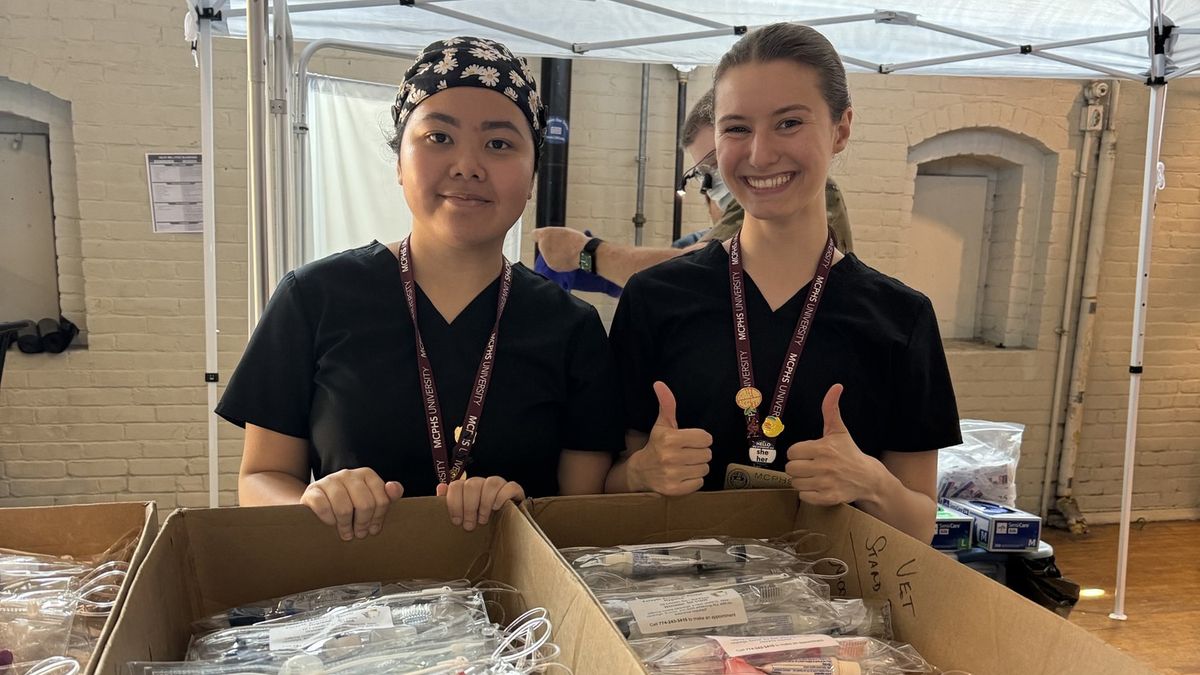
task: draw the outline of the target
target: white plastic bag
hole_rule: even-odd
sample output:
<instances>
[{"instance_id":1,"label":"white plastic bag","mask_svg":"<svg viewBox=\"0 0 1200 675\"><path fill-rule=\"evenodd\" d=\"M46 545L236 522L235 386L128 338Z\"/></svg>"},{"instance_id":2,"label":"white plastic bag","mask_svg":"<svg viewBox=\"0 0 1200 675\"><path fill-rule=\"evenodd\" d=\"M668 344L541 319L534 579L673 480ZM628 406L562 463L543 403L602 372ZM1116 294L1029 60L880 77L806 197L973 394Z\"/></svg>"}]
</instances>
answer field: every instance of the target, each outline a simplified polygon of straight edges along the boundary
<instances>
[{"instance_id":1,"label":"white plastic bag","mask_svg":"<svg viewBox=\"0 0 1200 675\"><path fill-rule=\"evenodd\" d=\"M1015 507L1017 498L1016 475L1024 426L1016 423L962 419L960 425L963 440L961 444L943 449L939 452L938 471L938 498L980 499Z\"/></svg>"}]
</instances>

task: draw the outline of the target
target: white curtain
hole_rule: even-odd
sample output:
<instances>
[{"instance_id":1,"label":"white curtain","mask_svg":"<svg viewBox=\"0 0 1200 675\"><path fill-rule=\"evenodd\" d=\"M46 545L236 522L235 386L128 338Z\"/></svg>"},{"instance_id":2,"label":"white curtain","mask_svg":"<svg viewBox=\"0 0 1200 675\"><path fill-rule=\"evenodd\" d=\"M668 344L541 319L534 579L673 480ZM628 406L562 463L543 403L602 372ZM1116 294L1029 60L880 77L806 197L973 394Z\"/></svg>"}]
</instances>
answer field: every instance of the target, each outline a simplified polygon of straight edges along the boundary
<instances>
[{"instance_id":1,"label":"white curtain","mask_svg":"<svg viewBox=\"0 0 1200 675\"><path fill-rule=\"evenodd\" d=\"M401 239L411 231L411 215L396 179L395 156L386 143L391 134L390 110L395 94L395 86L313 75L309 79L309 130L311 181L305 193L311 204L311 219L304 237L305 262L369 243L373 238L385 243ZM504 245L505 256L514 261L520 258L520 226L520 221L510 230Z\"/></svg>"}]
</instances>

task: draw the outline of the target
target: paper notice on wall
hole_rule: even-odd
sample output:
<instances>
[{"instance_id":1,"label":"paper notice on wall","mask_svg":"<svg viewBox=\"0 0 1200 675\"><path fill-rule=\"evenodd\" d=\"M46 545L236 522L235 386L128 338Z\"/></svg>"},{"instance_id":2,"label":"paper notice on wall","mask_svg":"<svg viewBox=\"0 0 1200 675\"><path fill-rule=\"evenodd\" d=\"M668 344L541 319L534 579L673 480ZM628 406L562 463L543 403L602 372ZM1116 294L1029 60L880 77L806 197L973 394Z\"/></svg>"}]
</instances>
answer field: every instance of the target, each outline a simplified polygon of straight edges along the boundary
<instances>
[{"instance_id":1,"label":"paper notice on wall","mask_svg":"<svg viewBox=\"0 0 1200 675\"><path fill-rule=\"evenodd\" d=\"M377 628L390 628L394 626L390 609L386 606L380 605L330 614L310 620L283 625L269 629L269 647L270 651L299 650L323 636L352 629Z\"/></svg>"},{"instance_id":2,"label":"paper notice on wall","mask_svg":"<svg viewBox=\"0 0 1200 675\"><path fill-rule=\"evenodd\" d=\"M629 602L629 607L637 623L638 629L643 635L649 635L681 630L700 629L743 624L747 621L744 601L733 588L714 591L700 592L671 597L634 600Z\"/></svg>"},{"instance_id":3,"label":"paper notice on wall","mask_svg":"<svg viewBox=\"0 0 1200 675\"><path fill-rule=\"evenodd\" d=\"M834 638L824 635L786 635L769 637L739 637L709 636L709 638L717 642L729 657L741 657L782 652L803 652L803 657L833 656L837 654L838 643Z\"/></svg>"},{"instance_id":4,"label":"paper notice on wall","mask_svg":"<svg viewBox=\"0 0 1200 675\"><path fill-rule=\"evenodd\" d=\"M203 232L203 191L202 158L201 154L169 154L147 153L147 169L154 233Z\"/></svg>"}]
</instances>

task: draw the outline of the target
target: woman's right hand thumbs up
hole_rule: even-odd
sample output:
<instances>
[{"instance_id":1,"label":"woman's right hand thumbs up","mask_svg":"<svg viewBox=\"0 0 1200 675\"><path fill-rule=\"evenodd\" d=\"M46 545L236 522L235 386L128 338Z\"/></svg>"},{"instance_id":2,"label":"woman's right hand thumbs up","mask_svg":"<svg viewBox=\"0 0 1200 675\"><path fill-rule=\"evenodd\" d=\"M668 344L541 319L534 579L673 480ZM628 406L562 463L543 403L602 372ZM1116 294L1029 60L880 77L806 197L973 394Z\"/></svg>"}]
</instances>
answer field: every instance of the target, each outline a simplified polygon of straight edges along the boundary
<instances>
[{"instance_id":1,"label":"woman's right hand thumbs up","mask_svg":"<svg viewBox=\"0 0 1200 675\"><path fill-rule=\"evenodd\" d=\"M665 383L658 381L653 386L659 405L659 414L646 445L629 458L629 475L631 487L639 491L651 491L670 496L687 495L703 487L703 479L709 472L709 463L712 458L712 436L702 429L680 429L676 417L676 402L673 394Z\"/></svg>"}]
</instances>

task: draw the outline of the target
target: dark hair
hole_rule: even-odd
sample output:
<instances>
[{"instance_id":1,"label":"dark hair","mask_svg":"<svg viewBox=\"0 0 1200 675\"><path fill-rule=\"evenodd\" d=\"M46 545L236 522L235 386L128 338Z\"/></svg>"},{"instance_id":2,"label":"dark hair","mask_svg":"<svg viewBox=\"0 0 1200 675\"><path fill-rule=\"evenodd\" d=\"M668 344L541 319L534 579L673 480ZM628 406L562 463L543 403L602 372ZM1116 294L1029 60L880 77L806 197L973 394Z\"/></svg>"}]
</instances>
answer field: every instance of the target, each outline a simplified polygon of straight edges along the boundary
<instances>
[{"instance_id":1,"label":"dark hair","mask_svg":"<svg viewBox=\"0 0 1200 675\"><path fill-rule=\"evenodd\" d=\"M830 110L833 120L837 123L851 104L844 66L836 50L826 37L811 27L792 23L775 23L749 33L740 39L721 59L715 69L713 79L715 85L730 68L750 63L763 63L781 60L811 67L817 71L822 95Z\"/></svg>"},{"instance_id":2,"label":"dark hair","mask_svg":"<svg viewBox=\"0 0 1200 675\"><path fill-rule=\"evenodd\" d=\"M685 149L693 144L700 131L706 127L711 127L715 125L714 100L714 92L711 87L699 99L688 114L682 128L680 146Z\"/></svg>"}]
</instances>

